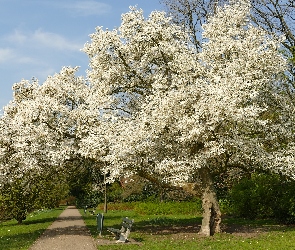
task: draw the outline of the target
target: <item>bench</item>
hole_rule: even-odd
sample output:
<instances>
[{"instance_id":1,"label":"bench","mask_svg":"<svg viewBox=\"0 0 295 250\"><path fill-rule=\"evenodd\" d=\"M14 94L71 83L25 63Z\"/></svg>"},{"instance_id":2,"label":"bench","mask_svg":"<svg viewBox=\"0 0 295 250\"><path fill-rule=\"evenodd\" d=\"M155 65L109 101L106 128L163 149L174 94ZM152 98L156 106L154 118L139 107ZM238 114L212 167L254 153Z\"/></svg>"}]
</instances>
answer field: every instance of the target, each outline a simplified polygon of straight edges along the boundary
<instances>
[{"instance_id":1,"label":"bench","mask_svg":"<svg viewBox=\"0 0 295 250\"><path fill-rule=\"evenodd\" d=\"M127 217L126 217L122 219L122 225L121 229L107 228L108 231L112 233L117 241L118 242L124 242L124 243L128 242L128 238L130 234L131 228L134 222L134 220L131 220Z\"/></svg>"}]
</instances>

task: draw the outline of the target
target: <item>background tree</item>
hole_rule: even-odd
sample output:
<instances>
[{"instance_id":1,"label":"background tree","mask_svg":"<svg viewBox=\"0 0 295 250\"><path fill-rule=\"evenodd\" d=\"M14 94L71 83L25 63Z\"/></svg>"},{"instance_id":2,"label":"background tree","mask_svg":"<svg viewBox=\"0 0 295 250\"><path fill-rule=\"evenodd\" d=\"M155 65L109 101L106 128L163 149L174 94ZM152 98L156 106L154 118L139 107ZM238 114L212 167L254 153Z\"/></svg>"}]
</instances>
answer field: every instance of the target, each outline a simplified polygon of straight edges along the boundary
<instances>
[{"instance_id":1,"label":"background tree","mask_svg":"<svg viewBox=\"0 0 295 250\"><path fill-rule=\"evenodd\" d=\"M0 120L0 124L3 129L0 135L1 157L0 172L1 183L6 184L12 183L28 173L32 169L40 171L46 176L53 171L62 174L61 170L67 173L66 177L61 175L62 180L66 180L71 192L76 194L79 202L96 205L97 201L85 201L101 181L100 167L103 163L100 157L106 154L107 144L104 134L108 122L103 120L99 106L92 107L93 97L91 88L82 77L76 77L77 68L64 67L61 72L49 77L41 86L35 79L31 82L24 80L14 85L14 98L5 108L4 114ZM88 138L95 137L97 141L91 145L91 152L96 151L96 155L89 155L87 159L83 155L84 150L88 150ZM51 200L50 196L45 192L39 194L41 199ZM78 174L80 179L78 185L73 183ZM59 178L54 179L56 187L61 183ZM47 206L51 207L57 201L53 201ZM39 178L39 181L44 183L46 181ZM53 186L49 182L48 188ZM32 179L32 183L37 181Z\"/></svg>"},{"instance_id":2,"label":"background tree","mask_svg":"<svg viewBox=\"0 0 295 250\"><path fill-rule=\"evenodd\" d=\"M75 134L81 132L76 130L80 121L84 124L88 121L79 119L81 113L77 106L82 104L86 95L87 87L84 80L75 77L75 69L65 68L53 77L49 77L41 87L37 81L30 82L24 80L14 85L14 97L11 103L4 108L5 113L1 118L2 125L6 128L1 135L1 153L2 160L1 162L3 171L11 169L14 165L20 171L25 171L31 168L41 168L51 166L57 169L65 162L72 157L71 153L76 152L77 145L75 139ZM13 176L8 177L13 179Z\"/></svg>"},{"instance_id":3,"label":"background tree","mask_svg":"<svg viewBox=\"0 0 295 250\"><path fill-rule=\"evenodd\" d=\"M4 114L0 120L1 129L0 140L0 155L1 161L0 166L1 190L9 203L8 209L12 211L22 211L23 215L18 216L19 221L23 220L28 212L37 207L51 207L56 206L58 202L62 197L56 193L58 187L61 196L66 191L64 169L70 164L77 154L76 146L77 148L75 133L81 133L81 131L75 131L79 122L79 113L78 105L83 105L85 94L88 88L83 79L75 77L76 69L64 68L60 73L48 78L42 86L35 79L31 82L24 80L14 85L14 98L5 108ZM12 190L9 195L5 190ZM82 119L83 126L87 121Z\"/></svg>"},{"instance_id":4,"label":"background tree","mask_svg":"<svg viewBox=\"0 0 295 250\"><path fill-rule=\"evenodd\" d=\"M263 28L271 34L284 35L286 39L282 43L283 47L287 54L288 58L290 58L288 70L290 79L289 84L291 84L292 92L294 91L295 83L295 71L294 69L295 65L293 60L294 56L295 36L295 17L295 7L294 0L278 0L280 1L268 0L264 1L252 0L252 13L251 18L253 22Z\"/></svg>"},{"instance_id":5,"label":"background tree","mask_svg":"<svg viewBox=\"0 0 295 250\"><path fill-rule=\"evenodd\" d=\"M50 173L43 171L41 172L35 169L31 169L16 177L15 176L11 182L2 183L0 190L1 201L0 210L2 210L6 218L13 218L17 220L20 225L26 218L29 213L37 209L50 208L58 207L61 199L65 198L68 193L68 187L66 183L62 172L57 172L51 169Z\"/></svg>"},{"instance_id":6,"label":"background tree","mask_svg":"<svg viewBox=\"0 0 295 250\"><path fill-rule=\"evenodd\" d=\"M76 198L76 205L81 208L86 206L91 207L97 207L98 203L103 202L103 198L104 184L103 179L104 179L103 175L100 170L101 166L99 166L96 162L91 159L86 158L82 157L79 159L73 159L71 163L72 164L68 164L67 181L69 188L69 194Z\"/></svg>"},{"instance_id":7,"label":"background tree","mask_svg":"<svg viewBox=\"0 0 295 250\"><path fill-rule=\"evenodd\" d=\"M202 30L202 25L206 23L209 17L215 13L218 6L222 6L230 1L226 0L178 0L159 0L166 8L167 13L173 17L173 22L184 28L184 30L188 32L190 39L192 43L195 47L199 53L202 49L202 38L201 34L203 29Z\"/></svg>"},{"instance_id":8,"label":"background tree","mask_svg":"<svg viewBox=\"0 0 295 250\"><path fill-rule=\"evenodd\" d=\"M294 196L293 196L295 185L294 180L291 180L285 176L277 174L254 173L250 178L243 178L240 182L235 184L229 192L229 198L231 206L229 210L233 214L240 217L253 219L260 218L273 218L280 222L288 224L294 224Z\"/></svg>"}]
</instances>

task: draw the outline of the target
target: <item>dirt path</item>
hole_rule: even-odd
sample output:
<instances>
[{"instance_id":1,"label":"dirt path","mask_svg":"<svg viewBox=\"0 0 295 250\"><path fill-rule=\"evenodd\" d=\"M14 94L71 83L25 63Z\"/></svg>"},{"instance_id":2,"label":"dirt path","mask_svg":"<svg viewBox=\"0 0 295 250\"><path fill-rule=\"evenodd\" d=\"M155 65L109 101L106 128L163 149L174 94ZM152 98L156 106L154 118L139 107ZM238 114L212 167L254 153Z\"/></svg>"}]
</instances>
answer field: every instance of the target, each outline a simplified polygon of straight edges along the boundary
<instances>
[{"instance_id":1,"label":"dirt path","mask_svg":"<svg viewBox=\"0 0 295 250\"><path fill-rule=\"evenodd\" d=\"M38 240L33 244L29 250L97 250L96 245L79 212L74 206L68 206L61 214L57 219L52 225L48 227Z\"/></svg>"}]
</instances>

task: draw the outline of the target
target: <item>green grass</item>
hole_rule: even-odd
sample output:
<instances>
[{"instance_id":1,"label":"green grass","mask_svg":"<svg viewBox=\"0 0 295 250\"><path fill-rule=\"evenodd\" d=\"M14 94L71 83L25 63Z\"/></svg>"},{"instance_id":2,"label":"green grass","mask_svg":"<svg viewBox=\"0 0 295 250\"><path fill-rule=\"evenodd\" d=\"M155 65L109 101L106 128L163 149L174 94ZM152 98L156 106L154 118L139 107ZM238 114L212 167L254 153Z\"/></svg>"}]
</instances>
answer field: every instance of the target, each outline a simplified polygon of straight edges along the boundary
<instances>
[{"instance_id":1,"label":"green grass","mask_svg":"<svg viewBox=\"0 0 295 250\"><path fill-rule=\"evenodd\" d=\"M112 239L111 234L105 229L108 227L120 228L120 225L122 217L128 217L135 220L135 222L129 238L138 242L138 245L126 244L104 245L99 245L98 249L112 250L113 249L151 249L155 250L160 249L181 249L185 250L194 249L222 249L226 250L233 249L261 249L265 250L290 249L295 249L295 226L289 226L279 225L271 220L249 220L230 218L223 219L223 226L228 228L225 232L209 237L202 237L197 234L201 223L201 216L194 214L176 214L172 210L170 215L150 215L140 214L135 211L137 209L129 210L120 210L110 210L105 214L104 229L102 234L105 239ZM96 228L96 217L89 214L84 215L83 209L80 211L84 218L85 222L94 238L99 238ZM130 209L130 206L123 205L119 205L117 209L123 208ZM95 212L102 212L100 209Z\"/></svg>"},{"instance_id":2,"label":"green grass","mask_svg":"<svg viewBox=\"0 0 295 250\"><path fill-rule=\"evenodd\" d=\"M49 210L43 210L37 211L28 215L26 220L22 224L18 225L16 220L12 220L0 223L0 250L25 250L29 248L34 242L44 231L61 213L65 207L55 209Z\"/></svg>"}]
</instances>

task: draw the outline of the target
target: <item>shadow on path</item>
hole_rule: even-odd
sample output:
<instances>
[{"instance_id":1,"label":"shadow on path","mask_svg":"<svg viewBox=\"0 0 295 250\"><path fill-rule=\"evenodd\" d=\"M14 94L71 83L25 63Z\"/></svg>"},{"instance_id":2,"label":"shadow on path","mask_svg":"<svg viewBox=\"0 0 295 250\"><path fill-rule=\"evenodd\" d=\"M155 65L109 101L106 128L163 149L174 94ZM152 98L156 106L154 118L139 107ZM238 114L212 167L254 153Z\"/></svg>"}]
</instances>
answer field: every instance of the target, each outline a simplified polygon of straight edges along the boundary
<instances>
[{"instance_id":1,"label":"shadow on path","mask_svg":"<svg viewBox=\"0 0 295 250\"><path fill-rule=\"evenodd\" d=\"M97 250L96 245L79 212L75 207L71 206L64 210L61 214L45 231L41 236L33 245L30 250L68 250Z\"/></svg>"}]
</instances>

